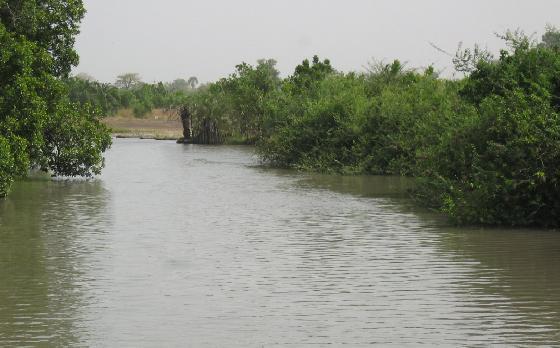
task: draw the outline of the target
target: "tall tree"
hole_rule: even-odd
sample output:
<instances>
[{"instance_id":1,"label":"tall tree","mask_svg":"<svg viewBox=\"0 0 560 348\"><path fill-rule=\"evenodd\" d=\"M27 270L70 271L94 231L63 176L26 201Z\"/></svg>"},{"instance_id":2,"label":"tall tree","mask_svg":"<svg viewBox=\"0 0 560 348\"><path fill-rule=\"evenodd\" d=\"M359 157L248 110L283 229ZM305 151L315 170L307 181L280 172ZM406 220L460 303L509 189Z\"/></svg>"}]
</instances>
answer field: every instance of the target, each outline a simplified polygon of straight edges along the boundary
<instances>
[{"instance_id":1,"label":"tall tree","mask_svg":"<svg viewBox=\"0 0 560 348\"><path fill-rule=\"evenodd\" d=\"M110 146L111 140L106 127L101 124L95 111L69 102L65 86L60 79L68 75L72 67L78 63L78 56L73 47L75 35L79 32L79 23L85 11L81 0L0 0L0 188L0 197L7 193L13 180L26 175L30 165L58 175L79 175L90 176L99 172L103 165L102 152Z\"/></svg>"},{"instance_id":2,"label":"tall tree","mask_svg":"<svg viewBox=\"0 0 560 348\"><path fill-rule=\"evenodd\" d=\"M97 80L91 75L83 72L76 74L75 77L76 78L83 81L93 82Z\"/></svg>"},{"instance_id":3,"label":"tall tree","mask_svg":"<svg viewBox=\"0 0 560 348\"><path fill-rule=\"evenodd\" d=\"M174 92L181 91L186 91L190 89L190 85L187 80L180 78L179 78L168 84L167 87L170 91Z\"/></svg>"},{"instance_id":4,"label":"tall tree","mask_svg":"<svg viewBox=\"0 0 560 348\"><path fill-rule=\"evenodd\" d=\"M187 81L187 83L190 87L191 89L195 89L199 82L197 77L193 76L191 76Z\"/></svg>"},{"instance_id":5,"label":"tall tree","mask_svg":"<svg viewBox=\"0 0 560 348\"><path fill-rule=\"evenodd\" d=\"M115 83L116 86L121 88L130 89L133 87L140 85L142 82L140 75L137 73L125 73L118 76L117 75L117 79Z\"/></svg>"},{"instance_id":6,"label":"tall tree","mask_svg":"<svg viewBox=\"0 0 560 348\"><path fill-rule=\"evenodd\" d=\"M56 76L66 76L70 73L71 67L77 65L79 59L78 55L74 49L75 37L79 32L79 24L86 12L81 0L0 0L0 21L5 27L7 31L17 35L22 35L28 40L49 52L54 61L49 70Z\"/></svg>"},{"instance_id":7,"label":"tall tree","mask_svg":"<svg viewBox=\"0 0 560 348\"><path fill-rule=\"evenodd\" d=\"M559 31L556 27L549 25L547 25L545 30L545 34L543 34L542 39L542 41L539 46L555 49L560 49L560 29Z\"/></svg>"}]
</instances>

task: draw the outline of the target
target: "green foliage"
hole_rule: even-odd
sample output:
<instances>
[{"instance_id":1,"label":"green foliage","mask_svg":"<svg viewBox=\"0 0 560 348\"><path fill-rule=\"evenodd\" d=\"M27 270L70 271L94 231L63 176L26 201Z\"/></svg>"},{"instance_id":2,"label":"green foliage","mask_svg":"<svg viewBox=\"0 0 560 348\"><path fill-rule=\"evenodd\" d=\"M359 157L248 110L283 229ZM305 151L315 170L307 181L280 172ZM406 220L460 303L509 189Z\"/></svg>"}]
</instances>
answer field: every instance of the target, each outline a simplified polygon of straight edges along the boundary
<instances>
[{"instance_id":1,"label":"green foliage","mask_svg":"<svg viewBox=\"0 0 560 348\"><path fill-rule=\"evenodd\" d=\"M124 102L129 103L127 98L123 98L123 94L118 88L108 84L100 83L96 81L81 79L83 78L72 77L64 80L68 90L69 99L73 102L83 105L89 104L97 107L103 115L109 116L115 114L121 107L122 109Z\"/></svg>"},{"instance_id":2,"label":"green foliage","mask_svg":"<svg viewBox=\"0 0 560 348\"><path fill-rule=\"evenodd\" d=\"M5 196L9 191L11 185L15 178L24 176L29 165L29 157L26 151L26 143L24 139L17 137L7 138L1 135L0 136L0 197Z\"/></svg>"},{"instance_id":3,"label":"green foliage","mask_svg":"<svg viewBox=\"0 0 560 348\"><path fill-rule=\"evenodd\" d=\"M152 84L147 84L141 83L129 88L119 87L109 84L84 79L76 77L72 77L64 80L69 92L69 97L71 101L84 105L92 105L98 108L102 116L112 116L121 109L126 108L132 108L134 115L139 118L143 117L155 108L173 108L182 104L185 99L185 93L182 91L175 91L166 86L162 83Z\"/></svg>"},{"instance_id":4,"label":"green foliage","mask_svg":"<svg viewBox=\"0 0 560 348\"><path fill-rule=\"evenodd\" d=\"M133 113L135 117L140 118L144 117L147 114L152 110L152 106L148 103L141 101L140 101L133 104Z\"/></svg>"},{"instance_id":5,"label":"green foliage","mask_svg":"<svg viewBox=\"0 0 560 348\"><path fill-rule=\"evenodd\" d=\"M178 91L186 92L190 90L191 89L191 85L189 84L187 80L181 78L179 79L175 79L173 82L169 83L167 88L171 91L177 92Z\"/></svg>"},{"instance_id":6,"label":"green foliage","mask_svg":"<svg viewBox=\"0 0 560 348\"><path fill-rule=\"evenodd\" d=\"M416 164L422 147L438 141L433 130L444 129L453 117L458 101L456 97L457 83L437 79L431 68L422 74L406 70L398 60L389 65L379 64L372 66L369 73L364 75L331 73L325 76L316 75L316 80L307 79L308 91L293 94L285 93L268 104L268 136L261 140L259 150L265 161L275 165L325 171L335 171L351 173L394 174L411 175L415 173ZM289 78L283 89L291 91L294 78Z\"/></svg>"},{"instance_id":7,"label":"green foliage","mask_svg":"<svg viewBox=\"0 0 560 348\"><path fill-rule=\"evenodd\" d=\"M464 49L462 47L462 43L460 43L456 53L454 58L453 56L453 62L456 71L464 73L470 73L474 71L480 63L487 63L493 60L493 55L488 51L475 44L473 49L468 48Z\"/></svg>"},{"instance_id":8,"label":"green foliage","mask_svg":"<svg viewBox=\"0 0 560 348\"><path fill-rule=\"evenodd\" d=\"M327 59L321 62L318 56L313 57L311 64L306 58L301 64L296 67L293 75L288 78L288 82L286 85L286 91L292 94L306 94L313 91L315 89L315 85L325 79L326 77L335 72L331 65L329 60Z\"/></svg>"},{"instance_id":9,"label":"green foliage","mask_svg":"<svg viewBox=\"0 0 560 348\"><path fill-rule=\"evenodd\" d=\"M418 163L422 161L424 156L423 149L439 141L438 135L447 130L453 124L457 109L462 106L456 95L458 83L438 79L433 73L430 68L423 74L411 71L393 72L388 79L373 73L369 78L370 88L374 93L370 96L373 106L367 116L367 121L360 136L360 143L361 171L366 173L383 174L416 175Z\"/></svg>"},{"instance_id":10,"label":"green foliage","mask_svg":"<svg viewBox=\"0 0 560 348\"><path fill-rule=\"evenodd\" d=\"M187 95L186 105L192 117L193 129L195 136L207 128L210 123L219 130L221 140L236 139L236 142L253 143L261 136L263 129L264 109L267 98L280 88L279 72L275 69L276 61L270 60L258 60L256 67L246 63L237 65L235 73L214 83L199 88L194 92Z\"/></svg>"},{"instance_id":11,"label":"green foliage","mask_svg":"<svg viewBox=\"0 0 560 348\"><path fill-rule=\"evenodd\" d=\"M235 73L188 96L187 106L192 112L194 130L211 124L217 127L223 135L257 140L257 149L264 162L276 166L327 172L404 175L417 177L419 182L415 195L424 205L439 209L459 224L490 224L560 226L560 51L556 42L558 35L556 29L549 27L540 45L519 31L509 31L502 36L509 49L502 50L498 59L478 47L473 50L459 50L454 62L459 70L470 75L461 80L440 79L431 66L422 72L408 69L397 60L388 65L381 62L370 65L366 74L337 73L326 59L321 62L317 56L310 63L307 59L286 79L280 80L263 66L238 65Z\"/></svg>"},{"instance_id":12,"label":"green foliage","mask_svg":"<svg viewBox=\"0 0 560 348\"><path fill-rule=\"evenodd\" d=\"M492 96L485 99L480 106L480 111L462 126L449 133L434 149L425 166L430 174L426 176L421 189L438 198L435 203L459 223L469 223L558 226L560 221L560 117L546 102L537 96L525 94L522 90L515 90L504 96Z\"/></svg>"},{"instance_id":13,"label":"green foliage","mask_svg":"<svg viewBox=\"0 0 560 348\"><path fill-rule=\"evenodd\" d=\"M498 61L481 63L466 80L460 95L471 104L475 112L459 112L457 118L461 122L447 131L440 141L426 151L428 155L423 168L423 177L419 192L421 197L446 213L459 223L560 226L560 117L558 113L560 53L557 49L541 45L531 45L522 37L513 47L513 52L503 51Z\"/></svg>"},{"instance_id":14,"label":"green foliage","mask_svg":"<svg viewBox=\"0 0 560 348\"><path fill-rule=\"evenodd\" d=\"M82 0L0 0L0 21L8 32L13 33L15 37L22 36L27 40L34 43L44 52L49 52L53 60L48 71L55 76L68 76L72 66L77 65L79 58L73 47L75 42L75 37L79 32L79 24L85 13Z\"/></svg>"},{"instance_id":15,"label":"green foliage","mask_svg":"<svg viewBox=\"0 0 560 348\"><path fill-rule=\"evenodd\" d=\"M45 128L45 144L42 149L46 159L46 169L52 170L55 175L68 176L77 176L90 177L95 174L100 174L104 161L102 154L111 144L111 138L105 125L98 122L99 117L95 109L63 101L52 116L50 121Z\"/></svg>"},{"instance_id":16,"label":"green foliage","mask_svg":"<svg viewBox=\"0 0 560 348\"><path fill-rule=\"evenodd\" d=\"M493 95L504 96L511 91L521 88L527 95L536 95L544 99L550 99L551 104L556 108L560 106L560 59L560 55L556 49L551 49L544 46L533 47L529 41L521 38L512 39L512 51L502 50L500 57L497 61L482 61L466 80L466 84L461 94L465 99L475 104L479 104L487 97Z\"/></svg>"},{"instance_id":17,"label":"green foliage","mask_svg":"<svg viewBox=\"0 0 560 348\"><path fill-rule=\"evenodd\" d=\"M7 193L11 184L12 184L14 177L13 172L14 162L14 158L10 144L10 142L5 137L0 137L0 196L5 196Z\"/></svg>"},{"instance_id":18,"label":"green foliage","mask_svg":"<svg viewBox=\"0 0 560 348\"><path fill-rule=\"evenodd\" d=\"M264 160L274 165L328 171L352 171L357 164L359 159L355 150L360 131L364 126L367 112L371 107L371 103L367 97L364 79L354 75L332 74L328 76L315 76L322 81L305 80L308 86L314 86L313 97L302 99L300 95L293 97L286 95L282 98L274 100L268 105L268 118L275 121L267 123L274 129L268 129L268 137L261 139L259 146L260 153ZM294 82L289 80L290 85Z\"/></svg>"},{"instance_id":19,"label":"green foliage","mask_svg":"<svg viewBox=\"0 0 560 348\"><path fill-rule=\"evenodd\" d=\"M90 110L79 108L67 100L65 86L60 79L70 71L71 66L77 62L77 56L73 49L74 36L78 30L78 25L84 11L81 1L0 1L0 94L0 196L7 194L14 179L25 176L30 166L52 171L60 175L90 175L98 172L102 165L101 153L110 145L110 136Z\"/></svg>"},{"instance_id":20,"label":"green foliage","mask_svg":"<svg viewBox=\"0 0 560 348\"><path fill-rule=\"evenodd\" d=\"M557 28L553 26L547 25L545 34L542 37L541 42L538 46L553 49L560 49L560 32Z\"/></svg>"}]
</instances>

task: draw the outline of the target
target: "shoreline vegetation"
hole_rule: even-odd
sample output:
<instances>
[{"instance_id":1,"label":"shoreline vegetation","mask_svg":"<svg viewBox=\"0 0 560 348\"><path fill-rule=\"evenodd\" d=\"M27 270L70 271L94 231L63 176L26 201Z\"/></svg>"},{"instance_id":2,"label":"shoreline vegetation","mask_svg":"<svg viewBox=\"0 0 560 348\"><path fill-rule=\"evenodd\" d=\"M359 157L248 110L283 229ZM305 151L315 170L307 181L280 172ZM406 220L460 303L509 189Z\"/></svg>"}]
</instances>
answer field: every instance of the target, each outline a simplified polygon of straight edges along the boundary
<instances>
[{"instance_id":1,"label":"shoreline vegetation","mask_svg":"<svg viewBox=\"0 0 560 348\"><path fill-rule=\"evenodd\" d=\"M338 174L397 175L416 178L416 187L412 196L421 204L443 213L457 224L560 227L560 31L548 25L540 41L517 30L500 35L506 46L496 57L477 46L471 49L459 47L453 59L456 69L464 78L442 78L434 68L410 69L396 59L393 63L373 62L365 73L337 71L328 59L304 60L289 77L281 78L274 59L260 59L255 65L240 63L232 74L217 81L199 86L196 77L165 83L144 84L137 73L121 74L114 84L100 83L84 73L70 77L71 68L77 65L78 56L73 47L85 10L81 1L62 6L46 7L30 2L12 3L0 0L0 42L2 49L0 74L0 197L7 195L14 180L24 178L32 168L62 176L94 176L104 167L103 153L111 146L111 136L168 139L182 138L183 143L212 144L253 144L263 163L269 166Z\"/></svg>"},{"instance_id":2,"label":"shoreline vegetation","mask_svg":"<svg viewBox=\"0 0 560 348\"><path fill-rule=\"evenodd\" d=\"M412 195L419 203L445 214L456 224L469 225L536 226L555 229L560 224L560 32L550 25L539 42L519 31L509 31L501 36L506 46L497 57L478 47L458 50L453 60L457 71L465 75L462 79L442 79L432 66L424 69L407 69L398 59L390 64L372 63L366 73L345 73L336 71L328 60L304 60L288 78L281 79L272 59L258 61L255 66L244 63L237 66L234 74L189 93L181 111L185 142L219 144L233 138L255 145L263 163L277 167L329 173L413 176L418 184Z\"/></svg>"},{"instance_id":3,"label":"shoreline vegetation","mask_svg":"<svg viewBox=\"0 0 560 348\"><path fill-rule=\"evenodd\" d=\"M73 66L78 64L78 56L74 48L75 37L79 32L79 24L86 12L81 1L73 1L62 4L55 0L48 4L41 2L0 0L0 121L0 197L7 195L14 181L26 177L32 168L62 176L78 176L89 177L99 174L104 165L103 152L111 146L111 138L107 128L100 122L101 114L91 105L77 103L71 100L64 80L68 77Z\"/></svg>"}]
</instances>

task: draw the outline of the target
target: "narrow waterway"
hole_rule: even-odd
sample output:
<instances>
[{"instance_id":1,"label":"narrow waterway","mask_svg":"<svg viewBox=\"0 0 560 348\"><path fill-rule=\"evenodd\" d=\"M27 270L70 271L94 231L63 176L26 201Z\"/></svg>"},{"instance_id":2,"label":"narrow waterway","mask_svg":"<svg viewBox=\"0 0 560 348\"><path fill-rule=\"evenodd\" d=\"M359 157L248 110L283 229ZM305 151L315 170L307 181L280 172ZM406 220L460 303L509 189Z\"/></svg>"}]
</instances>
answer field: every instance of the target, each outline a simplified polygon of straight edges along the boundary
<instances>
[{"instance_id":1,"label":"narrow waterway","mask_svg":"<svg viewBox=\"0 0 560 348\"><path fill-rule=\"evenodd\" d=\"M117 140L107 155L107 166L102 176L93 181L54 181L38 178L16 184L13 193L0 203L0 346L174 347L367 346L372 344L401 346L434 345L560 345L560 232L536 230L466 229L448 227L441 218L411 204L405 192L409 182L400 178L322 176L261 168L249 147L195 146L145 140Z\"/></svg>"}]
</instances>

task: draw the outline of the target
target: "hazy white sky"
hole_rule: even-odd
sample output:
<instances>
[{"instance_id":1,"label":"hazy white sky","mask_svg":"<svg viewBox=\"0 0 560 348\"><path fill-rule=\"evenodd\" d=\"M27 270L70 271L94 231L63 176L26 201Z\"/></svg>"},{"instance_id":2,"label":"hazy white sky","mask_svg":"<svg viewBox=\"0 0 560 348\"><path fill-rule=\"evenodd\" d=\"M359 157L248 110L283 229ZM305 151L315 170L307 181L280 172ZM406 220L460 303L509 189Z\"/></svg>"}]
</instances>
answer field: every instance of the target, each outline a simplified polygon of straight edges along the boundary
<instances>
[{"instance_id":1,"label":"hazy white sky","mask_svg":"<svg viewBox=\"0 0 560 348\"><path fill-rule=\"evenodd\" d=\"M329 58L336 69L346 71L359 71L372 58L390 60L397 58L408 62L409 67L421 67L433 64L447 74L451 73L450 58L431 47L429 42L454 53L460 40L468 47L477 42L496 52L504 45L493 33L518 28L541 35L546 24L560 25L560 0L554 0L274 0L84 0L88 12L82 24L82 31L77 41L77 49L82 61L74 72L85 72L104 82L112 82L118 74L125 72L138 72L146 82L169 81L181 77L197 76L201 82L212 81L233 72L235 65L243 61L253 63L260 58L275 58L278 62L278 67L284 76L289 75L300 61L317 54L322 58Z\"/></svg>"}]
</instances>

